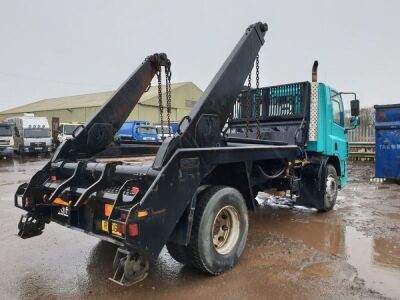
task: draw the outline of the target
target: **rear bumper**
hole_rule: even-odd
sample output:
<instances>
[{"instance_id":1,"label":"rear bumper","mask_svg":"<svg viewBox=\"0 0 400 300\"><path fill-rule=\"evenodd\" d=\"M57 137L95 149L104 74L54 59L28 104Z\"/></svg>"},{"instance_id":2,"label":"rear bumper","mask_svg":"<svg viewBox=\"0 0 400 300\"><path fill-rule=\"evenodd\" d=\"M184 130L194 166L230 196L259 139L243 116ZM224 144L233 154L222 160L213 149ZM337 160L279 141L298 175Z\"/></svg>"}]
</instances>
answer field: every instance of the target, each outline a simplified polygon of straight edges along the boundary
<instances>
[{"instance_id":1,"label":"rear bumper","mask_svg":"<svg viewBox=\"0 0 400 300\"><path fill-rule=\"evenodd\" d=\"M94 211L92 206L84 205L76 209L72 209L63 210L66 206L55 204L48 204L40 203L33 205L29 198L23 199L23 195L28 185L26 184L21 184L14 196L14 203L15 207L20 208L31 216L46 223L54 222L60 225L98 238L114 244L120 247L126 247L130 249L134 249L148 257L147 251L138 246L140 237L136 236L132 237L124 233L128 231L126 227L122 234L117 235L113 232L103 230L102 222L107 222L108 218L104 215L99 213L99 207L103 212L105 201L95 201L97 207ZM109 227L114 221L115 220L110 220ZM127 225L128 227L130 222L129 221Z\"/></svg>"}]
</instances>

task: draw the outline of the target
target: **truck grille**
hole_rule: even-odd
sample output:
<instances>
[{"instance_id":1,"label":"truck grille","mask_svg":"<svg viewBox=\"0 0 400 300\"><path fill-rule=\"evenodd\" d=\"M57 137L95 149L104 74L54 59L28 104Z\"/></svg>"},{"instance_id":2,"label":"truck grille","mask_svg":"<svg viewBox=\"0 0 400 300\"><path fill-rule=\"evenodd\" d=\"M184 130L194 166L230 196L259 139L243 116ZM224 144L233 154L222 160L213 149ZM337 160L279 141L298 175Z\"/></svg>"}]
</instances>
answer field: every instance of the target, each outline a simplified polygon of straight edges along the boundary
<instances>
[{"instance_id":1,"label":"truck grille","mask_svg":"<svg viewBox=\"0 0 400 300\"><path fill-rule=\"evenodd\" d=\"M0 145L9 145L10 143L10 141L8 140L0 140Z\"/></svg>"},{"instance_id":2,"label":"truck grille","mask_svg":"<svg viewBox=\"0 0 400 300\"><path fill-rule=\"evenodd\" d=\"M46 143L44 142L31 142L30 145L32 147L45 147L46 145Z\"/></svg>"}]
</instances>

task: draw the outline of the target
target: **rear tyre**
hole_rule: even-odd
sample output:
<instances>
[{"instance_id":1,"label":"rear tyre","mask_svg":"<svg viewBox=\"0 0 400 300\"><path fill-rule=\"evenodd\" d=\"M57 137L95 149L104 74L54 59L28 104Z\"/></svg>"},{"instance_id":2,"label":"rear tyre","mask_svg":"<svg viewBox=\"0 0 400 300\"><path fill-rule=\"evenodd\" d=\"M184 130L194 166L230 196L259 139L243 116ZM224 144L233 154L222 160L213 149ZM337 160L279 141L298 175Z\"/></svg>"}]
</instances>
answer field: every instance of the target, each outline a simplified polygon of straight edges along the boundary
<instances>
[{"instance_id":1,"label":"rear tyre","mask_svg":"<svg viewBox=\"0 0 400 300\"><path fill-rule=\"evenodd\" d=\"M237 262L245 247L248 231L248 213L245 201L239 191L233 188L224 186L216 186L210 188L204 192L198 200L195 211L190 242L187 248L187 255L191 265L208 273L214 275L218 275L233 267Z\"/></svg>"},{"instance_id":2,"label":"rear tyre","mask_svg":"<svg viewBox=\"0 0 400 300\"><path fill-rule=\"evenodd\" d=\"M326 183L326 187L323 200L322 207L318 209L321 212L326 212L332 209L336 203L337 196L339 187L339 180L335 167L332 165L328 164L327 166L327 170L326 174L327 174L325 181Z\"/></svg>"}]
</instances>

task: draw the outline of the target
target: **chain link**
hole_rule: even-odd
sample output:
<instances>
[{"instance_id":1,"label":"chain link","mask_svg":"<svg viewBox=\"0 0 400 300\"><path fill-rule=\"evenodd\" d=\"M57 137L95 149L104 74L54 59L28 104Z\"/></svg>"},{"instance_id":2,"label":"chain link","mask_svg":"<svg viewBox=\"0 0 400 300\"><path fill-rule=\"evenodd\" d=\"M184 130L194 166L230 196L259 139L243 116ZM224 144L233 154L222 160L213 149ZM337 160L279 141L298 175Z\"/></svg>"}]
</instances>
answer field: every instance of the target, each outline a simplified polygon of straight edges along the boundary
<instances>
[{"instance_id":1,"label":"chain link","mask_svg":"<svg viewBox=\"0 0 400 300\"><path fill-rule=\"evenodd\" d=\"M167 109L167 123L169 136L171 136L170 116L171 112L171 80L172 74L169 66L165 68L166 78L166 91Z\"/></svg>"},{"instance_id":2,"label":"chain link","mask_svg":"<svg viewBox=\"0 0 400 300\"><path fill-rule=\"evenodd\" d=\"M256 60L256 94L255 92L256 98L256 104L255 102L256 107L255 111L256 125L256 138L259 139L261 138L260 125L260 119L259 121L260 113L260 98L261 98L259 86L259 55L257 55Z\"/></svg>"},{"instance_id":3,"label":"chain link","mask_svg":"<svg viewBox=\"0 0 400 300\"><path fill-rule=\"evenodd\" d=\"M161 80L162 82L161 75L161 68L160 66L156 74L157 75L158 87L158 101L160 118L161 128L161 134L162 138L164 136L163 123L163 111L164 109L162 101L162 87Z\"/></svg>"}]
</instances>

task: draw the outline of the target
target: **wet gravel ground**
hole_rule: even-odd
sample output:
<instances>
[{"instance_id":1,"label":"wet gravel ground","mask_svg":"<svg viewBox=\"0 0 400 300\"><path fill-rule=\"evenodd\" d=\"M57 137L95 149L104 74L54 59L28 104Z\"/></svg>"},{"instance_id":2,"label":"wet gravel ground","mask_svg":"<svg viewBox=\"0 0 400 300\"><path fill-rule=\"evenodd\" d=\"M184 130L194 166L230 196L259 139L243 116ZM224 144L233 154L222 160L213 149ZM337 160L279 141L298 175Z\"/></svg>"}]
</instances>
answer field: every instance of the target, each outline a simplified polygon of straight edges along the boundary
<instances>
[{"instance_id":1,"label":"wet gravel ground","mask_svg":"<svg viewBox=\"0 0 400 300\"><path fill-rule=\"evenodd\" d=\"M338 203L333 211L323 214L299 207L289 208L276 199L260 194L258 198L261 204L261 209L250 215L250 226L247 246L237 266L219 277L211 277L175 262L164 249L145 281L129 288L122 288L107 280L111 273L115 246L78 232L50 223L42 235L31 239L23 240L17 236L17 224L22 211L13 207L13 195L18 185L28 180L37 169L44 165L46 158L29 158L24 160L0 160L0 285L0 299L183 299L284 299L288 298L305 299L336 298L357 299L400 298L400 185L395 183L381 183L369 181L374 174L373 165L368 163L350 163L349 170L350 184L338 195Z\"/></svg>"}]
</instances>

